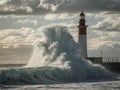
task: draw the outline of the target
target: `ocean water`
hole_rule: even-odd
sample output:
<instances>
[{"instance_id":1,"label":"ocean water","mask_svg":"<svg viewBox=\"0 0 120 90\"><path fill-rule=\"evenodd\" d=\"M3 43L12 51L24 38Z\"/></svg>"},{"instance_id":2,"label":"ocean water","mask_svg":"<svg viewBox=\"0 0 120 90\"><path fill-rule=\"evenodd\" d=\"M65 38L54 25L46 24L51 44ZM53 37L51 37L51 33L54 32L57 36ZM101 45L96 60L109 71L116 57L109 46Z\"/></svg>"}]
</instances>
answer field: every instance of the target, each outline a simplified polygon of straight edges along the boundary
<instances>
[{"instance_id":1,"label":"ocean water","mask_svg":"<svg viewBox=\"0 0 120 90\"><path fill-rule=\"evenodd\" d=\"M89 61L84 59L85 58L81 58L81 50L79 44L75 42L73 38L68 32L67 28L65 27L60 26L56 26L54 27L43 27L42 26L40 36L41 34L41 38L37 39L35 42L32 55L31 58L26 66L17 69L1 70L0 73L0 79L1 89L16 90L26 90L26 89L30 90L38 89L42 90L46 90L48 88L57 90L60 89L69 89L74 90L78 89L87 90L97 90L96 87L99 90L110 90L114 89L115 82L116 84L117 82L116 90L118 89L119 90L119 83L118 85L119 79L119 75L117 75L109 71L102 66L97 64L93 64ZM33 85L35 84L42 84L40 85ZM103 86L106 85L105 87ZM112 88L109 87L111 86Z\"/></svg>"},{"instance_id":2,"label":"ocean water","mask_svg":"<svg viewBox=\"0 0 120 90\"><path fill-rule=\"evenodd\" d=\"M4 85L0 86L0 90L120 90L120 81L107 81L107 82L105 81L103 82L88 82L74 83L59 84L50 84L44 85L46 84L40 85Z\"/></svg>"}]
</instances>

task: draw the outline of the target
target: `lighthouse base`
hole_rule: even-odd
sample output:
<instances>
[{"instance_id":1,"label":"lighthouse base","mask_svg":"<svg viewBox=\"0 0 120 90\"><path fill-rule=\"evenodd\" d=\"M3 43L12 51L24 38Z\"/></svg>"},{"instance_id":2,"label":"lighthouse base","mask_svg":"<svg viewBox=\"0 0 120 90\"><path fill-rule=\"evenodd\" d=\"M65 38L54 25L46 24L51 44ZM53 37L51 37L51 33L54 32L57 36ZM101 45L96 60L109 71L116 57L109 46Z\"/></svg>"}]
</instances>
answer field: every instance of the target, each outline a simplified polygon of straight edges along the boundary
<instances>
[{"instance_id":1,"label":"lighthouse base","mask_svg":"<svg viewBox=\"0 0 120 90\"><path fill-rule=\"evenodd\" d=\"M79 35L79 37L78 41L81 51L81 57L86 58L88 57L87 52L87 39L86 35Z\"/></svg>"}]
</instances>

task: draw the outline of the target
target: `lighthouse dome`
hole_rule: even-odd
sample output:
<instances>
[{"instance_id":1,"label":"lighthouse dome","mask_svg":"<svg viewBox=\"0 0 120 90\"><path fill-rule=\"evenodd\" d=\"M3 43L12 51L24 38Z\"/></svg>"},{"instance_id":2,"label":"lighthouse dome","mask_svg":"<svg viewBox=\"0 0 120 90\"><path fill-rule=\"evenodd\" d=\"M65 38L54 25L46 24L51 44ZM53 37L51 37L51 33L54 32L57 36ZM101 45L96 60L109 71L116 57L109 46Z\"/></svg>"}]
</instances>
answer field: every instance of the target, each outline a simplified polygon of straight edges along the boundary
<instances>
[{"instance_id":1,"label":"lighthouse dome","mask_svg":"<svg viewBox=\"0 0 120 90\"><path fill-rule=\"evenodd\" d=\"M84 12L82 11L80 15L81 16L85 16Z\"/></svg>"}]
</instances>

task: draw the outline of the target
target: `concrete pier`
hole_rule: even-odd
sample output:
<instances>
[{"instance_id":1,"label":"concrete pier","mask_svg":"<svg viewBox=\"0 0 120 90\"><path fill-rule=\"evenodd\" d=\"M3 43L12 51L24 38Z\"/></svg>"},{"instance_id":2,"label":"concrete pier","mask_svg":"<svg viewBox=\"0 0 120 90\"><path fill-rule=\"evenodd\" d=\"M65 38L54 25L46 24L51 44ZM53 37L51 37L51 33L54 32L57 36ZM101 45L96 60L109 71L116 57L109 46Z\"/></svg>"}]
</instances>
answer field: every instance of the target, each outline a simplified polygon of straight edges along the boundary
<instances>
[{"instance_id":1,"label":"concrete pier","mask_svg":"<svg viewBox=\"0 0 120 90\"><path fill-rule=\"evenodd\" d=\"M100 64L107 68L109 70L113 72L120 73L120 57L87 57L89 58L85 58L87 59L94 63L95 64Z\"/></svg>"}]
</instances>

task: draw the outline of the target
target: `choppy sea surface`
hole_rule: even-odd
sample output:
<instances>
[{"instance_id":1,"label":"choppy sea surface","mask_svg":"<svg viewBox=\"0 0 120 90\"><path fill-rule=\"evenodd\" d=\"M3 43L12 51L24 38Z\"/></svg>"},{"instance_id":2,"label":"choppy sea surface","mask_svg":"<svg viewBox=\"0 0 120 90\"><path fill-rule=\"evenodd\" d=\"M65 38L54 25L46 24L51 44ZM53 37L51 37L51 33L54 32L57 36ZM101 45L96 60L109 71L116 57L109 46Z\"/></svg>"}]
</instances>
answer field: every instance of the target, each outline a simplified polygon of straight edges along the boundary
<instances>
[{"instance_id":1,"label":"choppy sea surface","mask_svg":"<svg viewBox=\"0 0 120 90\"><path fill-rule=\"evenodd\" d=\"M81 82L73 83L75 82L71 83L53 84L45 84L29 85L24 85L26 84L22 85L0 85L0 90L120 90L120 80L118 81L95 81ZM16 68L21 68L19 67L6 67L8 68L4 67L0 67L1 70L5 70L9 68L15 69Z\"/></svg>"},{"instance_id":2,"label":"choppy sea surface","mask_svg":"<svg viewBox=\"0 0 120 90\"><path fill-rule=\"evenodd\" d=\"M59 84L51 84L43 85L45 84L41 85L4 85L0 86L0 90L120 90L120 81L105 81L103 82L88 82L74 83Z\"/></svg>"}]
</instances>

